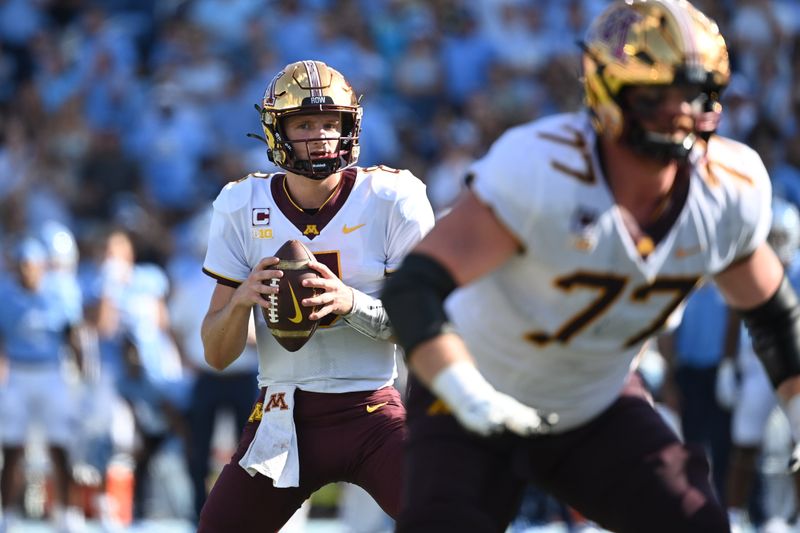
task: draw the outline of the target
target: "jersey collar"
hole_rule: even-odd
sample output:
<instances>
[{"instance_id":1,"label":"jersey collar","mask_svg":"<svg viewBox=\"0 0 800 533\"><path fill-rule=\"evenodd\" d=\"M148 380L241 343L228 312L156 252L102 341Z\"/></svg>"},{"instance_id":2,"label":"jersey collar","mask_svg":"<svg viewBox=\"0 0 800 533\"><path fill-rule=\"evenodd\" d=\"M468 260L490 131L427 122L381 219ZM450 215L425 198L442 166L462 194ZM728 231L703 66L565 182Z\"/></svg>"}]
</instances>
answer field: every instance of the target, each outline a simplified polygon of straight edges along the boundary
<instances>
[{"instance_id":1,"label":"jersey collar","mask_svg":"<svg viewBox=\"0 0 800 533\"><path fill-rule=\"evenodd\" d=\"M277 174L271 179L270 186L272 196L278 208L289 221L310 240L317 236L339 211L347 200L355 184L357 168L351 167L343 171L339 185L331 195L314 214L307 213L292 199L285 185L285 174Z\"/></svg>"}]
</instances>

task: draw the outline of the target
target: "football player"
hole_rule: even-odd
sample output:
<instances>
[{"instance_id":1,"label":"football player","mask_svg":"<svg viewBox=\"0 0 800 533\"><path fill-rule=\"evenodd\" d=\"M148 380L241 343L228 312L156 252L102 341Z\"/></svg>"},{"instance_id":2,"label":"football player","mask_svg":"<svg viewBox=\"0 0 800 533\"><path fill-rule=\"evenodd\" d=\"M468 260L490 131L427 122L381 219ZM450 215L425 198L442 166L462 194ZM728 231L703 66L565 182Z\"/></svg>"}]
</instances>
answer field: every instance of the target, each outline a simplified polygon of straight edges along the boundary
<instances>
[{"instance_id":1,"label":"football player","mask_svg":"<svg viewBox=\"0 0 800 533\"><path fill-rule=\"evenodd\" d=\"M199 532L257 532L278 530L313 492L329 482L344 481L362 486L392 518L398 515L402 480L405 411L393 382L397 375L392 330L378 296L387 275L433 225L433 214L422 182L407 171L383 167L357 168L362 108L354 90L338 71L319 61L302 61L289 64L274 77L265 93L260 113L270 160L284 170L275 174L252 174L225 187L215 201L204 271L218 281L202 329L206 361L218 370L227 367L242 351L246 343L248 318L255 309L261 394L241 438L240 446L216 482L201 513ZM299 351L288 353L270 334L261 312L276 289L264 283L281 276L274 253L289 239L301 240L316 256L312 266L321 277L305 283L320 290L320 295L302 300L302 305L319 308L309 316L321 323L315 334Z\"/></svg>"},{"instance_id":2,"label":"football player","mask_svg":"<svg viewBox=\"0 0 800 533\"><path fill-rule=\"evenodd\" d=\"M69 453L75 443L75 427L78 416L72 390L63 368L65 348L70 348L78 363L82 357L75 332L82 318L79 306L69 306L61 292L47 290L56 287L46 282L48 274L48 249L35 237L25 237L16 244L9 255L11 271L0 283L0 370L0 438L4 462L0 479L0 498L3 502L0 517L0 531L12 530L19 513L17 509L23 490L20 473L25 463L26 446L33 425L38 425L43 432L51 461L54 504L50 518L57 531L70 531L81 526L83 515L78 508L70 507L70 492L74 488Z\"/></svg>"},{"instance_id":3,"label":"football player","mask_svg":"<svg viewBox=\"0 0 800 533\"><path fill-rule=\"evenodd\" d=\"M716 24L685 0L631 0L614 2L591 23L582 47L587 111L548 117L508 130L471 169L471 188L412 252L388 282L382 298L415 376L407 403L410 430L404 509L398 522L398 531L502 531L513 515L525 480L530 480L607 529L620 532L728 532L727 516L710 489L707 461L701 450L685 447L648 402L636 382L626 383L629 365L646 340L660 330L701 278L712 277L731 306L741 311L763 363L788 410L794 430L800 431L800 308L779 261L767 243L771 195L768 175L758 155L746 146L713 134L721 112L719 96L730 76L727 48Z\"/></svg>"}]
</instances>

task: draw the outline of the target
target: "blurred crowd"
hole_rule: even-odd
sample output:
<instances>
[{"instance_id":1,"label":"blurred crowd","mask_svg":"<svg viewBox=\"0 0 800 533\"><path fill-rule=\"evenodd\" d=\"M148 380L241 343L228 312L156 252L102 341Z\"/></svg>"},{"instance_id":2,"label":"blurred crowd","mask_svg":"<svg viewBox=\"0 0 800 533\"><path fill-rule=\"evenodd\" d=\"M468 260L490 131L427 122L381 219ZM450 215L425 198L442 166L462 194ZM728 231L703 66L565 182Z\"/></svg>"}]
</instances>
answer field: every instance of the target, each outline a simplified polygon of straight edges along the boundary
<instances>
[{"instance_id":1,"label":"blurred crowd","mask_svg":"<svg viewBox=\"0 0 800 533\"><path fill-rule=\"evenodd\" d=\"M409 169L426 182L433 207L441 211L457 196L466 167L507 127L545 114L581 108L579 43L588 22L608 4L601 0L0 0L0 231L1 267L13 273L23 261L44 260L49 294L58 294L76 343L53 356L75 362L69 387L82 410L75 413L75 441L64 443L74 464L102 473L120 449L130 452L137 478L146 479L150 461L161 448L176 447L186 459L188 483L199 493L208 477L214 410L228 400L237 425L244 424L252 398L236 399L224 391L255 390L255 354L249 353L222 377L205 366L198 331L214 282L201 274L210 203L224 184L254 171L273 171L263 144L245 136L261 130L254 104L258 104L272 75L292 60L319 59L341 71L363 98L364 113L360 165L382 164ZM772 176L776 193L800 206L800 4L794 0L696 0L695 5L717 21L729 45L734 75L722 99L725 107L720 133L748 143L759 152ZM139 482L132 513L138 518L147 515L145 485ZM33 237L44 247L46 260L21 245ZM186 512L190 518L203 498L199 496Z\"/></svg>"}]
</instances>

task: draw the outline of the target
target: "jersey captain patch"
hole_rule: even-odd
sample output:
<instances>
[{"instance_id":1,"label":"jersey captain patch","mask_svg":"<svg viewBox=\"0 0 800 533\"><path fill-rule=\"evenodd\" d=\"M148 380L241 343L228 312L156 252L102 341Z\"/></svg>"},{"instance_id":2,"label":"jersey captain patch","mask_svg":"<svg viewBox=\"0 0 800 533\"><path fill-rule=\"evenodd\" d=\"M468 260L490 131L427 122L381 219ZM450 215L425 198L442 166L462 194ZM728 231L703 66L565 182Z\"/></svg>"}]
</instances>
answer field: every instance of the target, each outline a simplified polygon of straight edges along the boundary
<instances>
[{"instance_id":1,"label":"jersey captain patch","mask_svg":"<svg viewBox=\"0 0 800 533\"><path fill-rule=\"evenodd\" d=\"M270 221L270 208L252 208L252 226L260 226L269 225Z\"/></svg>"}]
</instances>

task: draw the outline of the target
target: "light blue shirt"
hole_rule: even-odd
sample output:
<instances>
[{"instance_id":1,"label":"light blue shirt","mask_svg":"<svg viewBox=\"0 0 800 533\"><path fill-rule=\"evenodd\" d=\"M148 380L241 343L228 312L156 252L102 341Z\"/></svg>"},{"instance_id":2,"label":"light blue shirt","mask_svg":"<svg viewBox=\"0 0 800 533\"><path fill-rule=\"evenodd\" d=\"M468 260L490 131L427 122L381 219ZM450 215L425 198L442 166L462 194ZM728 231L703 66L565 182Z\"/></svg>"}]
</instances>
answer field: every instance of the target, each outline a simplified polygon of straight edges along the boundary
<instances>
[{"instance_id":1,"label":"light blue shirt","mask_svg":"<svg viewBox=\"0 0 800 533\"><path fill-rule=\"evenodd\" d=\"M6 280L0 283L0 333L5 353L11 362L34 363L44 363L51 362L56 365L60 360L61 348L65 341L65 333L71 322L69 314L60 298L53 298L43 287L37 292L31 293L14 281Z\"/></svg>"},{"instance_id":2,"label":"light blue shirt","mask_svg":"<svg viewBox=\"0 0 800 533\"><path fill-rule=\"evenodd\" d=\"M714 283L707 283L694 292L687 301L682 320L675 334L675 347L678 364L698 368L706 368L717 365L723 355L723 351L728 315L726 304Z\"/></svg>"}]
</instances>

